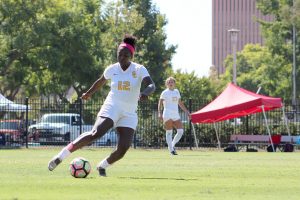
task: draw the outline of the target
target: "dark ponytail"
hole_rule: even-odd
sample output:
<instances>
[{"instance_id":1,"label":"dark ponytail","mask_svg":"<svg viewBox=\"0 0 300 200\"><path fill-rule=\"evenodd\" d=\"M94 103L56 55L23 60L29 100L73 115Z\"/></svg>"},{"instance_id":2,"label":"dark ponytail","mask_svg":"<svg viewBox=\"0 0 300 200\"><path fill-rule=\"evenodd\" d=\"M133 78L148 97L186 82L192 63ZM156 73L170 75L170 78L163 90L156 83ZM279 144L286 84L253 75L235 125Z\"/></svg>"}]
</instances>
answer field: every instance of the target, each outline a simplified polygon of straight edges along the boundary
<instances>
[{"instance_id":1,"label":"dark ponytail","mask_svg":"<svg viewBox=\"0 0 300 200\"><path fill-rule=\"evenodd\" d=\"M134 47L134 50L136 48L136 44L137 38L134 36L127 34L126 33L123 39L123 42L129 44Z\"/></svg>"}]
</instances>

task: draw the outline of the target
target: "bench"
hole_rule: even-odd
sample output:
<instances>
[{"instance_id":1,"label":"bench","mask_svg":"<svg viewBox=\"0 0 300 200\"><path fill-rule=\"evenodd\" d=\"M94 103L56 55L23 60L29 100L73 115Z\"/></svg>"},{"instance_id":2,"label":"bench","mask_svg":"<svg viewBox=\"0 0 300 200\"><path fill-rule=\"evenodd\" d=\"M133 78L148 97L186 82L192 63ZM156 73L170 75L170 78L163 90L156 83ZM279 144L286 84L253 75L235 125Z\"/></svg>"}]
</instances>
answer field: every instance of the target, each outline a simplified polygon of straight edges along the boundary
<instances>
[{"instance_id":1,"label":"bench","mask_svg":"<svg viewBox=\"0 0 300 200\"><path fill-rule=\"evenodd\" d=\"M284 143L291 143L297 145L299 145L300 143L299 142L300 136L281 136L281 142Z\"/></svg>"},{"instance_id":2,"label":"bench","mask_svg":"<svg viewBox=\"0 0 300 200\"><path fill-rule=\"evenodd\" d=\"M271 144L270 142L269 135L246 135L238 134L236 135L231 135L229 145L233 145L239 150L240 150L245 147L246 147L247 150L251 148L252 147L265 147L270 145ZM299 141L300 137L300 136L287 136L285 135L280 137L280 136L276 138L276 134L272 136L273 140L273 144L277 145L282 152L285 145L285 144L290 143L294 145L300 145Z\"/></svg>"}]
</instances>

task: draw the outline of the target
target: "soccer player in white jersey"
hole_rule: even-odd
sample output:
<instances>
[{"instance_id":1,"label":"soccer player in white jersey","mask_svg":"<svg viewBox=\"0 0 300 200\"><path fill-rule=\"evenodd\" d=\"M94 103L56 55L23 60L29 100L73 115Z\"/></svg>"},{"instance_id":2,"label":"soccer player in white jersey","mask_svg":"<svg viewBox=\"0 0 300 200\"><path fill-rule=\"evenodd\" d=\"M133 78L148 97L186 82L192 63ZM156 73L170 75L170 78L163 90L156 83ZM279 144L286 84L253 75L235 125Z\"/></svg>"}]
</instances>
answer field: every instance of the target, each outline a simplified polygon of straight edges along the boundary
<instances>
[{"instance_id":1,"label":"soccer player in white jersey","mask_svg":"<svg viewBox=\"0 0 300 200\"><path fill-rule=\"evenodd\" d=\"M173 77L169 77L166 81L165 84L167 88L162 92L159 100L158 107L158 114L160 119L163 120L165 131L166 129L166 141L171 155L177 155L175 148L176 143L180 140L183 134L183 125L179 115L178 104L182 110L190 117L190 113L181 100L180 92L175 87L175 80ZM174 128L178 131L177 132L173 139L172 138L173 127ZM164 108L162 114L162 107Z\"/></svg>"},{"instance_id":2,"label":"soccer player in white jersey","mask_svg":"<svg viewBox=\"0 0 300 200\"><path fill-rule=\"evenodd\" d=\"M145 67L131 61L135 51L136 37L126 34L122 43L118 46L117 56L118 62L107 67L102 75L93 84L86 93L83 93L81 98L87 100L100 88L109 80L111 81L110 85L111 89L97 116L95 123L92 130L84 133L65 147L48 162L48 169L51 171L67 157L73 152L101 137L111 128L115 126L119 137L116 149L96 166L100 176L106 176L106 168L108 167L123 157L132 144L133 137L138 121L136 110L138 104L138 100L146 100L155 90L155 85ZM142 83L146 88L141 92L140 91Z\"/></svg>"}]
</instances>

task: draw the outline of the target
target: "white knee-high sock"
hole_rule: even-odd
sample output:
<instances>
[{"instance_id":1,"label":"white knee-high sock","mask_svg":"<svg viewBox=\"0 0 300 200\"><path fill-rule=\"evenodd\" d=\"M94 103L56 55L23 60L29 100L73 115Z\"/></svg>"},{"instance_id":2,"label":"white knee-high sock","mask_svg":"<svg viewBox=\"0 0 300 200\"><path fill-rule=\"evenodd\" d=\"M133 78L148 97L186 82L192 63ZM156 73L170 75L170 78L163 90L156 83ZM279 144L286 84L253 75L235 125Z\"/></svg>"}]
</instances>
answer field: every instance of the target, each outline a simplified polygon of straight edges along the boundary
<instances>
[{"instance_id":1,"label":"white knee-high sock","mask_svg":"<svg viewBox=\"0 0 300 200\"><path fill-rule=\"evenodd\" d=\"M174 138L172 142L172 148L174 148L176 144L177 143L178 143L181 138L183 134L183 129L177 129L177 133Z\"/></svg>"},{"instance_id":2,"label":"white knee-high sock","mask_svg":"<svg viewBox=\"0 0 300 200\"><path fill-rule=\"evenodd\" d=\"M168 146L168 148L170 152L173 151L172 144L172 132L174 131L170 130L166 130L166 142Z\"/></svg>"},{"instance_id":3,"label":"white knee-high sock","mask_svg":"<svg viewBox=\"0 0 300 200\"><path fill-rule=\"evenodd\" d=\"M71 151L70 151L73 147L73 143L77 142L84 136L90 134L90 132L86 132L84 133L78 137L72 142L70 143L65 147L58 153L58 157L62 160L63 160L69 156L70 154L71 156Z\"/></svg>"},{"instance_id":4,"label":"white knee-high sock","mask_svg":"<svg viewBox=\"0 0 300 200\"><path fill-rule=\"evenodd\" d=\"M71 153L68 148L70 145L69 145L65 147L58 153L58 157L61 159L59 160L63 160L68 157Z\"/></svg>"}]
</instances>

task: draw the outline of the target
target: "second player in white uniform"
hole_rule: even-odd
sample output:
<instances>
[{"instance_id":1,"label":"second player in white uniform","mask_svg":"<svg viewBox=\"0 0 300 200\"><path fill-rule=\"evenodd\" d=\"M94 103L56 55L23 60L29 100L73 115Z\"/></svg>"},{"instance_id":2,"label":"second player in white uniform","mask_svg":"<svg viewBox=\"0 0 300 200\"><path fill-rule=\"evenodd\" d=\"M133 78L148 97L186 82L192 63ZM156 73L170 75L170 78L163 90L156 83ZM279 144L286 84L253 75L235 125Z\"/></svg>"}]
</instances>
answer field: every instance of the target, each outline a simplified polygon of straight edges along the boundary
<instances>
[{"instance_id":1,"label":"second player in white uniform","mask_svg":"<svg viewBox=\"0 0 300 200\"><path fill-rule=\"evenodd\" d=\"M164 108L163 113L163 121L165 122L169 120L176 121L180 119L178 107L179 100L181 97L179 91L176 89L170 90L172 89L166 88L162 93L160 97L160 99L163 99L163 104Z\"/></svg>"},{"instance_id":2,"label":"second player in white uniform","mask_svg":"<svg viewBox=\"0 0 300 200\"><path fill-rule=\"evenodd\" d=\"M159 100L158 107L159 118L163 120L165 131L166 129L166 140L168 147L169 150L172 155L177 155L175 148L176 143L178 143L181 138L183 134L183 126L179 115L179 111L178 106L190 117L190 113L189 112L181 100L180 92L176 89L175 88L175 80L173 77L169 77L166 81L166 86L167 88L162 92ZM177 132L173 139L172 138L173 127L174 128L178 131ZM163 106L163 113L161 113L161 111Z\"/></svg>"}]
</instances>

